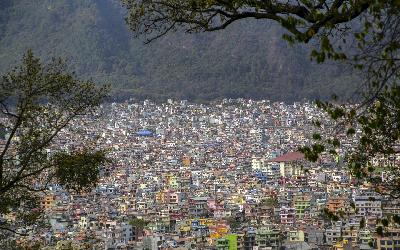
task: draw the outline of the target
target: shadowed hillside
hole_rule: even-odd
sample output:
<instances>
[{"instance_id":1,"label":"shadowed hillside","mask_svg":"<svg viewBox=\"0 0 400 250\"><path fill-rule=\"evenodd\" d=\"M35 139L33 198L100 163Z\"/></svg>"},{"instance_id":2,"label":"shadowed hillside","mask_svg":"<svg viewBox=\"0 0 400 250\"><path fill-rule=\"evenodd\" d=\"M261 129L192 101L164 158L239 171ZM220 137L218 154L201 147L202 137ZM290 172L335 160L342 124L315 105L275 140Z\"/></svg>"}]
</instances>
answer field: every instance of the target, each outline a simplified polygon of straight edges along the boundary
<instances>
[{"instance_id":1,"label":"shadowed hillside","mask_svg":"<svg viewBox=\"0 0 400 250\"><path fill-rule=\"evenodd\" d=\"M233 98L237 97L291 101L306 98L312 99L329 97L333 91L339 94L348 93L354 85L350 75L333 65L313 65L309 59L309 51L303 48L291 47L281 39L282 31L270 22L252 21L240 22L220 32L191 35L179 33L171 34L148 45L144 45L142 40L133 39L123 20L124 13L118 1L108 0L40 0L36 1L26 0L1 0L0 5L0 71L4 72L17 63L26 48L33 48L35 52L43 58L49 58L53 56L62 56L69 59L72 68L78 75L93 79L99 82L107 82L113 85L114 99L121 100L128 97L159 99L172 98L201 101L224 97Z\"/></svg>"}]
</instances>

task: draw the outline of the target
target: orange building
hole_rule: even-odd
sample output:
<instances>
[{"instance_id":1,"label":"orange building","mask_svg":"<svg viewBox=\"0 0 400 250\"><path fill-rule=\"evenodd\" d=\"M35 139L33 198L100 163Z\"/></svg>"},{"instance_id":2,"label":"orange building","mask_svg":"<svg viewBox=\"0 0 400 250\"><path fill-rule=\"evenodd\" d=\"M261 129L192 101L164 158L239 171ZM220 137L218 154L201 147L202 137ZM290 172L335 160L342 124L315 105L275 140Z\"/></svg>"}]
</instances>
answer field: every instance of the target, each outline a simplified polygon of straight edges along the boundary
<instances>
[{"instance_id":1,"label":"orange building","mask_svg":"<svg viewBox=\"0 0 400 250\"><path fill-rule=\"evenodd\" d=\"M343 198L338 197L336 198L330 198L327 204L327 207L329 211L333 212L344 211L345 209L345 205L347 200Z\"/></svg>"}]
</instances>

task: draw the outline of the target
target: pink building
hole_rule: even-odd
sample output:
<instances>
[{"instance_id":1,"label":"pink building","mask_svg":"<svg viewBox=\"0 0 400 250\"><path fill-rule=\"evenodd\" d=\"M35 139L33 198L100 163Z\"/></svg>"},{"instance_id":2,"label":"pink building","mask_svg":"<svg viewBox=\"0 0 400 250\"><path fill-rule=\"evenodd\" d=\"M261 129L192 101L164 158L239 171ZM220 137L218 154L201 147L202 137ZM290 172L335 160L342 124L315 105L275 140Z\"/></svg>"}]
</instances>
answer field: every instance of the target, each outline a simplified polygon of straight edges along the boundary
<instances>
[{"instance_id":1,"label":"pink building","mask_svg":"<svg viewBox=\"0 0 400 250\"><path fill-rule=\"evenodd\" d=\"M294 224L295 222L296 217L296 213L295 208L288 207L282 206L280 210L280 216L281 224Z\"/></svg>"}]
</instances>

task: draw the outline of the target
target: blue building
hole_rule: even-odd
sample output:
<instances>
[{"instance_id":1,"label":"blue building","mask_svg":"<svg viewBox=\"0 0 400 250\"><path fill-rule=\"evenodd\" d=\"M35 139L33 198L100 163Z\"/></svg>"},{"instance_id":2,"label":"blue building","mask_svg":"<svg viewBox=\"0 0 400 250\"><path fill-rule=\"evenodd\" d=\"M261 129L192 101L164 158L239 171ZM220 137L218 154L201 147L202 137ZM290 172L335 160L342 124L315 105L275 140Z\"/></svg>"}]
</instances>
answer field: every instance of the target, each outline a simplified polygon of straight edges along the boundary
<instances>
[{"instance_id":1,"label":"blue building","mask_svg":"<svg viewBox=\"0 0 400 250\"><path fill-rule=\"evenodd\" d=\"M136 131L136 135L144 137L150 137L154 135L152 131L146 130L141 130L137 132Z\"/></svg>"}]
</instances>

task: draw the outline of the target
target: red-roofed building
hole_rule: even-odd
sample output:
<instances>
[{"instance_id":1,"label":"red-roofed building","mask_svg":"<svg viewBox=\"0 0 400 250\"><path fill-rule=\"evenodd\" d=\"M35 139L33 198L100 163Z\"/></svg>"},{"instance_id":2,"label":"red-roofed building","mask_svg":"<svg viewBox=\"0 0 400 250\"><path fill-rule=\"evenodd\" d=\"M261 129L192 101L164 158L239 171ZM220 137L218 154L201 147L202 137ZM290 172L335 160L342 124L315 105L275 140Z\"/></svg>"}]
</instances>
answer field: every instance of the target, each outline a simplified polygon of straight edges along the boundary
<instances>
[{"instance_id":1,"label":"red-roofed building","mask_svg":"<svg viewBox=\"0 0 400 250\"><path fill-rule=\"evenodd\" d=\"M294 177L301 176L305 173L304 172L302 165L303 160L304 162L304 154L303 154L299 152L289 152L289 153L279 156L268 161L272 163L273 164L279 164L280 172L280 176L283 177Z\"/></svg>"},{"instance_id":2,"label":"red-roofed building","mask_svg":"<svg viewBox=\"0 0 400 250\"><path fill-rule=\"evenodd\" d=\"M304 159L304 154L303 154L299 152L289 152L289 153L279 156L268 161L273 162L290 162L302 160Z\"/></svg>"}]
</instances>

